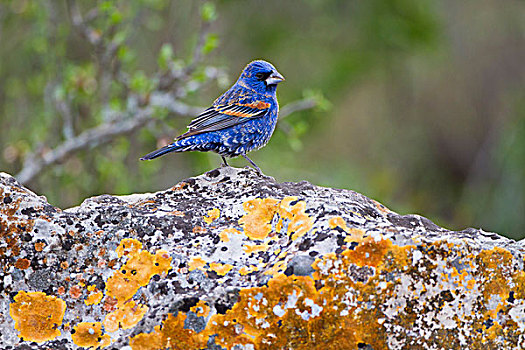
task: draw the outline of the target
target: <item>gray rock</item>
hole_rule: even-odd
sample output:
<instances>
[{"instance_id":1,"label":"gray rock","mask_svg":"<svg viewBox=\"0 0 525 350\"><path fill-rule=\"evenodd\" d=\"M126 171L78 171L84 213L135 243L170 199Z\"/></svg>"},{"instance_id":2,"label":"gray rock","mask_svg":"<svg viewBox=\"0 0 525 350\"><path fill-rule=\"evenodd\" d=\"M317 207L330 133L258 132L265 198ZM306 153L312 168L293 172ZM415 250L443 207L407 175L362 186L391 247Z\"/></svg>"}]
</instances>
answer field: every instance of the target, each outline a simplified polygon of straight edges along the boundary
<instances>
[{"instance_id":1,"label":"gray rock","mask_svg":"<svg viewBox=\"0 0 525 350\"><path fill-rule=\"evenodd\" d=\"M221 168L186 180L162 192L121 196L105 195L86 199L80 206L64 210L55 208L5 174L0 174L0 348L35 349L68 349L105 347L111 349L452 349L487 348L508 349L525 347L525 275L523 263L524 244L478 229L451 232L420 216L396 214L377 202L353 191L318 187L307 183L277 183L273 178L260 176L250 169Z\"/></svg>"}]
</instances>

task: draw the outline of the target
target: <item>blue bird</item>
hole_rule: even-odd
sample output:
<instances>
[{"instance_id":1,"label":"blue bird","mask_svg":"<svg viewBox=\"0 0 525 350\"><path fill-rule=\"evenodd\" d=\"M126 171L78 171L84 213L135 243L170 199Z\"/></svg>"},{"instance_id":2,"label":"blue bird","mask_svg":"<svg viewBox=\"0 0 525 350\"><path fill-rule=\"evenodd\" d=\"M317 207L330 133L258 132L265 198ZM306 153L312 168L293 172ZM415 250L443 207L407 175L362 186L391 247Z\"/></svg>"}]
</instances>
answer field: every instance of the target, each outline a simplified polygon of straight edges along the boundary
<instances>
[{"instance_id":1,"label":"blue bird","mask_svg":"<svg viewBox=\"0 0 525 350\"><path fill-rule=\"evenodd\" d=\"M261 60L256 60L247 65L234 85L222 95L214 101L211 107L205 110L189 123L187 132L175 138L174 142L144 156L140 160L150 160L171 152L201 151L203 152L212 151L221 155L224 165L229 166L225 157L233 157L242 156L261 174L260 168L245 154L251 151L258 149L266 145L274 131L277 122L279 108L276 93L277 84L285 79L272 64Z\"/></svg>"}]
</instances>

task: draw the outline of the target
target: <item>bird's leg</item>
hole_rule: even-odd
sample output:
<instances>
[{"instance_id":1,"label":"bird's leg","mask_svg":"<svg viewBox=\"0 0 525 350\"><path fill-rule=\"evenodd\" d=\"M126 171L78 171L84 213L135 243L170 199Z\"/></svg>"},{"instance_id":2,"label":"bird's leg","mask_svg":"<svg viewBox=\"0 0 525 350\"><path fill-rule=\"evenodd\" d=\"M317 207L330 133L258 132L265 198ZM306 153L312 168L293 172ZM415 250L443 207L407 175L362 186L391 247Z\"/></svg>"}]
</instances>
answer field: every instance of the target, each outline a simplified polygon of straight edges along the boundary
<instances>
[{"instance_id":1,"label":"bird's leg","mask_svg":"<svg viewBox=\"0 0 525 350\"><path fill-rule=\"evenodd\" d=\"M229 167L229 164L227 162L225 157L223 156L221 156L223 161L223 164L221 164L221 167Z\"/></svg>"},{"instance_id":2,"label":"bird's leg","mask_svg":"<svg viewBox=\"0 0 525 350\"><path fill-rule=\"evenodd\" d=\"M242 158L243 156L256 170L260 175L262 175L262 171L261 170L251 159L246 156L247 155L242 154Z\"/></svg>"}]
</instances>

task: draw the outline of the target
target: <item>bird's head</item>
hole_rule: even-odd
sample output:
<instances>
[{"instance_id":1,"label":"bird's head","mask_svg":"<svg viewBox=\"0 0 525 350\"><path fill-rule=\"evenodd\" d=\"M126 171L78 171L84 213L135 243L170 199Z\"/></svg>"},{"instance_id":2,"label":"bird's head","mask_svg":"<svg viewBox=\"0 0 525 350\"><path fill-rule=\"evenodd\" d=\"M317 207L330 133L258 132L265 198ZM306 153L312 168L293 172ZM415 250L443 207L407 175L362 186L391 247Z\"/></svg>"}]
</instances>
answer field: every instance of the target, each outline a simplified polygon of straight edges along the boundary
<instances>
[{"instance_id":1,"label":"bird's head","mask_svg":"<svg viewBox=\"0 0 525 350\"><path fill-rule=\"evenodd\" d=\"M266 91L275 92L277 84L285 80L283 76L279 73L273 65L263 60L256 60L247 65L239 77L238 83L243 83L244 85L257 91L264 92Z\"/></svg>"}]
</instances>

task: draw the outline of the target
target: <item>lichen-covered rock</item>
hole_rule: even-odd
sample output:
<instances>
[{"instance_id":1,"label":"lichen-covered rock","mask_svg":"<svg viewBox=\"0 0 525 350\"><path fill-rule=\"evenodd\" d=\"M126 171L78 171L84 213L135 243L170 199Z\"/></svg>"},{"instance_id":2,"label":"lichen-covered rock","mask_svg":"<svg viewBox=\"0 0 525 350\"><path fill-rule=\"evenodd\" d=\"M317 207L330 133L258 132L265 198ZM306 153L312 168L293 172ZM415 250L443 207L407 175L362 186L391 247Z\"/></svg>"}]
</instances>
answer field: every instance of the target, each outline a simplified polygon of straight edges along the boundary
<instances>
[{"instance_id":1,"label":"lichen-covered rock","mask_svg":"<svg viewBox=\"0 0 525 350\"><path fill-rule=\"evenodd\" d=\"M125 196L105 195L88 199L79 206L61 211L2 173L0 179L0 348L45 349L107 348L116 349L517 349L525 348L525 299L524 244L476 229L452 232L439 227L421 216L396 214L379 203L351 191L318 187L307 183L278 183L249 169L221 168L182 182L163 192Z\"/></svg>"}]
</instances>

